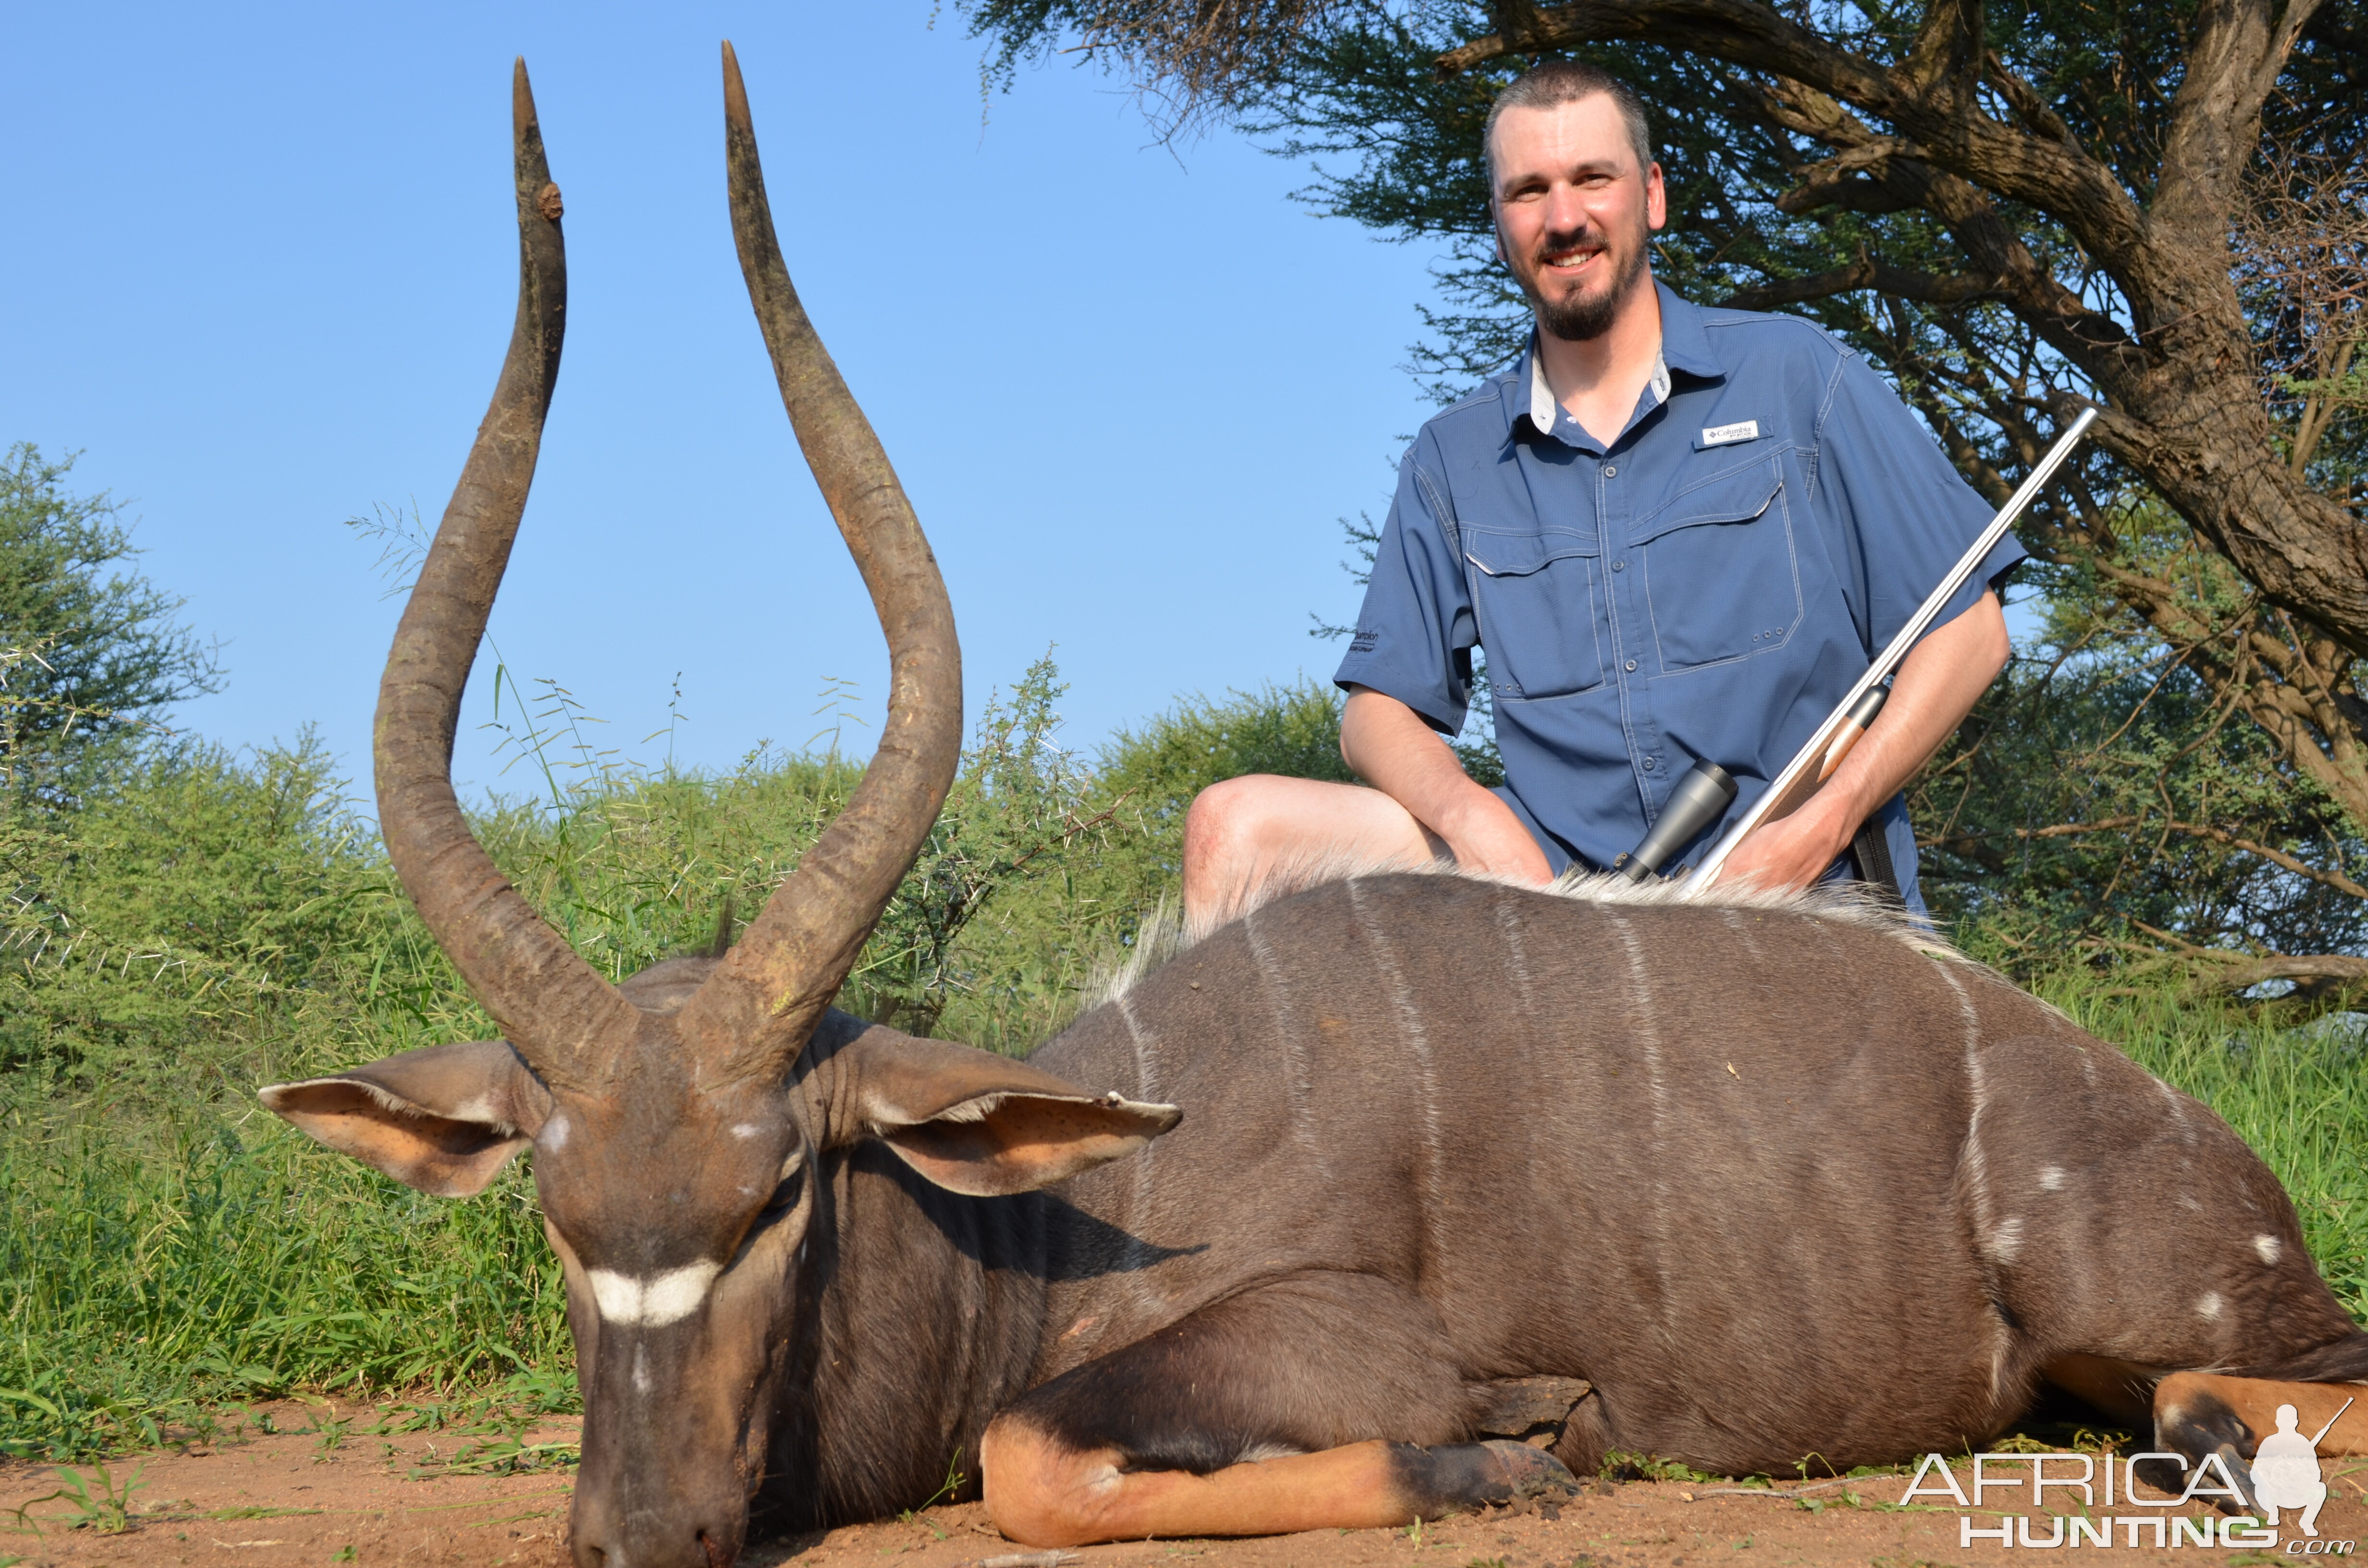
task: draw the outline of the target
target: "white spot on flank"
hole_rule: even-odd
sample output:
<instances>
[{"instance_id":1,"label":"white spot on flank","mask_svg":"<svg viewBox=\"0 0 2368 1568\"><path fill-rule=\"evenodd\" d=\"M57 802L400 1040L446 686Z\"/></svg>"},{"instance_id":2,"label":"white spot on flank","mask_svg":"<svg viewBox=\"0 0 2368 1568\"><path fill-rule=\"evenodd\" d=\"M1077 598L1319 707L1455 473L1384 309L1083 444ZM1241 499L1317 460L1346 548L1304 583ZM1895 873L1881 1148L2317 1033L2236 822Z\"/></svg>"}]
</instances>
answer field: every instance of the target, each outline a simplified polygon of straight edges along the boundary
<instances>
[{"instance_id":1,"label":"white spot on flank","mask_svg":"<svg viewBox=\"0 0 2368 1568\"><path fill-rule=\"evenodd\" d=\"M2066 1181L2066 1174L2061 1168L2050 1165L2040 1168L2038 1178L2041 1188L2046 1191L2058 1191L2063 1189Z\"/></svg>"},{"instance_id":2,"label":"white spot on flank","mask_svg":"<svg viewBox=\"0 0 2368 1568\"><path fill-rule=\"evenodd\" d=\"M2221 1315L2224 1299L2216 1292L2207 1292L2197 1301L2196 1308L2198 1315L2207 1320L2217 1320Z\"/></svg>"},{"instance_id":3,"label":"white spot on flank","mask_svg":"<svg viewBox=\"0 0 2368 1568\"><path fill-rule=\"evenodd\" d=\"M2254 1248L2265 1265L2274 1266L2280 1260L2282 1246L2279 1238L2272 1234L2261 1233L2255 1236L2253 1240Z\"/></svg>"},{"instance_id":4,"label":"white spot on flank","mask_svg":"<svg viewBox=\"0 0 2368 1568\"><path fill-rule=\"evenodd\" d=\"M620 1326L661 1327L689 1316L703 1303L723 1266L712 1262L700 1262L638 1278L598 1268L587 1273L603 1322Z\"/></svg>"},{"instance_id":5,"label":"white spot on flank","mask_svg":"<svg viewBox=\"0 0 2368 1568\"><path fill-rule=\"evenodd\" d=\"M552 1117L546 1122L537 1141L541 1147L551 1151L564 1149L571 1130L569 1120L564 1113Z\"/></svg>"},{"instance_id":6,"label":"white spot on flank","mask_svg":"<svg viewBox=\"0 0 2368 1568\"><path fill-rule=\"evenodd\" d=\"M638 1343L634 1346L632 1382L636 1392L645 1396L651 1392L652 1382L646 1368L644 1346Z\"/></svg>"},{"instance_id":7,"label":"white spot on flank","mask_svg":"<svg viewBox=\"0 0 2368 1568\"><path fill-rule=\"evenodd\" d=\"M760 1127L753 1123L734 1124L729 1130L734 1137L744 1140L755 1138L761 1131Z\"/></svg>"},{"instance_id":8,"label":"white spot on flank","mask_svg":"<svg viewBox=\"0 0 2368 1568\"><path fill-rule=\"evenodd\" d=\"M2001 1266L2010 1265L2015 1261L2023 1240L2023 1220L2018 1216L2004 1221L1989 1233L1985 1249L1993 1261Z\"/></svg>"}]
</instances>

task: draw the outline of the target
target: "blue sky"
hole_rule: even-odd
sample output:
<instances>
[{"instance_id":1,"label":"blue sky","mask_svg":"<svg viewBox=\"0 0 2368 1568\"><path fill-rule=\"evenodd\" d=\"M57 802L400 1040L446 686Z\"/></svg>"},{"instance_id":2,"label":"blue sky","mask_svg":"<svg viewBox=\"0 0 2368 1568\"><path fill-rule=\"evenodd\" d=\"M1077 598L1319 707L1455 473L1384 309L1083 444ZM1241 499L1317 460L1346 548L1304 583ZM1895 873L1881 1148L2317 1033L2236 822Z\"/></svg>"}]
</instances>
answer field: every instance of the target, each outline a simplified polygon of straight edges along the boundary
<instances>
[{"instance_id":1,"label":"blue sky","mask_svg":"<svg viewBox=\"0 0 2368 1568\"><path fill-rule=\"evenodd\" d=\"M1330 673L1338 646L1308 638L1309 611L1344 619L1355 605L1336 517L1385 507L1396 450L1428 409L1402 365L1431 257L1289 201L1306 173L1222 134L1171 152L1109 79L1057 64L983 102L975 44L947 6L17 6L0 120L15 239L0 251L0 292L14 307L0 383L0 438L82 455L72 483L126 500L151 578L185 597L188 624L223 643L226 689L183 710L186 726L239 746L290 739L307 723L361 777L377 674L397 611L345 519L389 507L438 516L491 389L514 306L507 86L512 56L528 57L555 176L566 194L572 306L564 362L533 497L491 635L519 677L557 679L606 724L601 740L650 758L679 676L678 758L723 767L760 739L803 744L829 677L857 681L869 714L884 690L884 645L791 440L735 267L723 201L718 41L733 38L743 59L785 250L808 306L894 459L943 562L963 641L970 710L1055 645L1071 744L1087 748L1186 694ZM464 790L496 784L487 654L472 687L455 771Z\"/></svg>"}]
</instances>

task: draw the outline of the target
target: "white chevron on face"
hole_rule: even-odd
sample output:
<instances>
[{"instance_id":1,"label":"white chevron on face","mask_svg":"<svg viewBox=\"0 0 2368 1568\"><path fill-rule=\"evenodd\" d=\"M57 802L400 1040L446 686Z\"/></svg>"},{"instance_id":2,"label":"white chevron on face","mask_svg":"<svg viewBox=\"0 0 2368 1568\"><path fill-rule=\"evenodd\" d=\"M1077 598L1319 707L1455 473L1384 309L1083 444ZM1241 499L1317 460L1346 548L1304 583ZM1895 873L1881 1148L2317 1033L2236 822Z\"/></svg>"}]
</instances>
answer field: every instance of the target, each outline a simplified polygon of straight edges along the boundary
<instances>
[{"instance_id":1,"label":"white chevron on face","mask_svg":"<svg viewBox=\"0 0 2368 1568\"><path fill-rule=\"evenodd\" d=\"M700 1262L639 1278L602 1269L588 1270L588 1278L603 1322L619 1326L661 1327L688 1316L701 1305L723 1266L712 1262Z\"/></svg>"}]
</instances>

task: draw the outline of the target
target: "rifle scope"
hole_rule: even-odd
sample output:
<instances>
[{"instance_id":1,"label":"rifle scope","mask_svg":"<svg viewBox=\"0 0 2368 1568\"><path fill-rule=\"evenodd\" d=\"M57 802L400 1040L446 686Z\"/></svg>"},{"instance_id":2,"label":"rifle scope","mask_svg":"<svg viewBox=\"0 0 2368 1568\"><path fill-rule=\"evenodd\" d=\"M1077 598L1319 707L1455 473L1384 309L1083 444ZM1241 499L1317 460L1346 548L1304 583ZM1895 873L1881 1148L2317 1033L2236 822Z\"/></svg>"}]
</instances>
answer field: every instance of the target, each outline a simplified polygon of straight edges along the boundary
<instances>
[{"instance_id":1,"label":"rifle scope","mask_svg":"<svg viewBox=\"0 0 2368 1568\"><path fill-rule=\"evenodd\" d=\"M1611 870L1639 883L1658 873L1670 857L1722 815L1737 795L1738 786L1725 770L1709 760L1697 760L1672 788L1654 825L1634 851L1618 857Z\"/></svg>"}]
</instances>

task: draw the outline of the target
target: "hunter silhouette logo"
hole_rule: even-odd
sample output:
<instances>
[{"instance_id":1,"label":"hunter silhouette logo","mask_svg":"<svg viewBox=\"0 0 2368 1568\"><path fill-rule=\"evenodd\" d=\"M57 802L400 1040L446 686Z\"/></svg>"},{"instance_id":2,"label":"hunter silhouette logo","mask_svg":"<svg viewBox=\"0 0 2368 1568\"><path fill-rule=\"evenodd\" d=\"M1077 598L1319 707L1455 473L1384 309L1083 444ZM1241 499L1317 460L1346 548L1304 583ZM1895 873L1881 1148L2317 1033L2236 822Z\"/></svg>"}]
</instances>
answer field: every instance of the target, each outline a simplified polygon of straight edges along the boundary
<instances>
[{"instance_id":1,"label":"hunter silhouette logo","mask_svg":"<svg viewBox=\"0 0 2368 1568\"><path fill-rule=\"evenodd\" d=\"M2280 1404L2275 1413L2276 1431L2261 1438L2249 1469L2251 1488L2267 1527L2278 1527L2280 1509L2300 1509L2298 1525L2305 1536L2317 1537L2316 1520L2328 1494L2316 1448L2355 1399L2348 1397L2341 1408L2315 1434L2306 1437L2298 1431L2298 1412L2293 1404Z\"/></svg>"}]
</instances>

